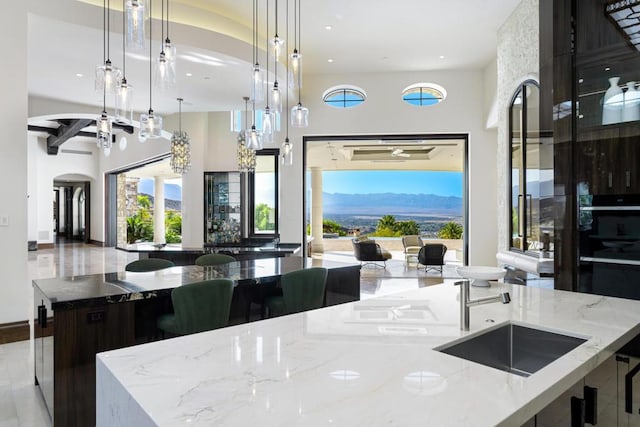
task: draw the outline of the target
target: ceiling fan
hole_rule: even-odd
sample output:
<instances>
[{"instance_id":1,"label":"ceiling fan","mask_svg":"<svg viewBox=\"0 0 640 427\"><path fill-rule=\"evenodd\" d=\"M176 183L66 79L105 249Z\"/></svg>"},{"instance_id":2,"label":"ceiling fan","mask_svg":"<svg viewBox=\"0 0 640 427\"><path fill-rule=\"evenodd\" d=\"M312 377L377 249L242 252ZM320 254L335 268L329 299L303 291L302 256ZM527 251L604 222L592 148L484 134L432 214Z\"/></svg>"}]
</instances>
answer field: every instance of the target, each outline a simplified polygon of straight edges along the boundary
<instances>
[{"instance_id":1,"label":"ceiling fan","mask_svg":"<svg viewBox=\"0 0 640 427\"><path fill-rule=\"evenodd\" d=\"M404 150L400 148L396 148L391 152L391 156L394 157L401 157L408 158L412 156L408 153L404 153Z\"/></svg>"}]
</instances>

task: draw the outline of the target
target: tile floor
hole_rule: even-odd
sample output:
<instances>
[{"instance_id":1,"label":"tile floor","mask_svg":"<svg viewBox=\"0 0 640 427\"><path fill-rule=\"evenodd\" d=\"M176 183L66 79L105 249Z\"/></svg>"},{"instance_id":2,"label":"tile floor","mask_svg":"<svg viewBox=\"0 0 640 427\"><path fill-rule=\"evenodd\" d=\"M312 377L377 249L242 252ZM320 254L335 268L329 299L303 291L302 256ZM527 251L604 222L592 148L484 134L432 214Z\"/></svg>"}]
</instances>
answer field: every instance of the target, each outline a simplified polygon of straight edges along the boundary
<instances>
[{"instance_id":1,"label":"tile floor","mask_svg":"<svg viewBox=\"0 0 640 427\"><path fill-rule=\"evenodd\" d=\"M38 390L34 385L33 362L33 346L31 340L0 345L0 427L50 427L51 422ZM137 254L131 254L113 249L75 243L60 244L56 248L29 252L28 263L29 280L44 278L122 271L127 263L137 258ZM386 268L366 266L361 270L361 298L364 299L445 282L451 282L459 278L455 272L455 264L446 264L442 275L431 271L427 273L413 264L407 266L401 252L393 254L393 259L387 262ZM346 262L356 262L351 253L343 252L323 253L324 258Z\"/></svg>"}]
</instances>

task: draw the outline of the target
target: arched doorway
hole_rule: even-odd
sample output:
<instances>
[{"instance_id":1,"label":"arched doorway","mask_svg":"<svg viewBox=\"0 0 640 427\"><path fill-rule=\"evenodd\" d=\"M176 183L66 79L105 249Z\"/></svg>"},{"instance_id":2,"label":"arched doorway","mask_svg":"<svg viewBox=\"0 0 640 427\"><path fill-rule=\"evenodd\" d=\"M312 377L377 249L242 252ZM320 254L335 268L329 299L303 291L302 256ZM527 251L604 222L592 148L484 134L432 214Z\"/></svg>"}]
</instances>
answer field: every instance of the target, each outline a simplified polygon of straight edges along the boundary
<instances>
[{"instance_id":1,"label":"arched doorway","mask_svg":"<svg viewBox=\"0 0 640 427\"><path fill-rule=\"evenodd\" d=\"M55 235L55 243L60 244L72 242L81 242L88 243L90 234L89 232L90 214L90 181L69 181L57 179L53 183L54 198L53 209L53 227Z\"/></svg>"}]
</instances>

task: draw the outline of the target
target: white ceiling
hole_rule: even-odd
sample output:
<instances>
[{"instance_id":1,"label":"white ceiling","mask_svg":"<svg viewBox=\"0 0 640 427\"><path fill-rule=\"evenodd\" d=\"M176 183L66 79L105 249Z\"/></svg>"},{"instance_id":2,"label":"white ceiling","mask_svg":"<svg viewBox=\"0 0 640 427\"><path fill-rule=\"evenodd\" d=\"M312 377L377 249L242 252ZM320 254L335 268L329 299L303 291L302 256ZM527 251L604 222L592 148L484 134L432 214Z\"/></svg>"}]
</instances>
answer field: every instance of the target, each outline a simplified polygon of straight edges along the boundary
<instances>
[{"instance_id":1,"label":"white ceiling","mask_svg":"<svg viewBox=\"0 0 640 427\"><path fill-rule=\"evenodd\" d=\"M340 73L405 71L447 69L477 69L485 66L496 56L497 30L521 0L303 0L302 5L302 50L306 73ZM246 0L171 0L172 18L171 37L178 47L178 81L176 87L164 93L153 90L153 109L162 114L177 112L177 97L185 98L184 111L220 111L243 107L242 96L247 95L251 49L252 1ZM32 95L98 106L102 103L102 96L93 90L94 68L102 62L102 9L100 0L28 0L30 5L29 28L29 90ZM141 111L149 109L148 51L127 57L127 79L136 88L135 109ZM111 61L117 66L122 65L121 32L121 1L113 0L112 7ZM159 22L153 26L156 51L159 43ZM265 16L263 9L267 0L259 0L261 21ZM280 14L284 16L285 0L279 0ZM285 31L281 23L280 34L283 38ZM114 101L109 97L107 104L112 107Z\"/></svg>"}]
</instances>

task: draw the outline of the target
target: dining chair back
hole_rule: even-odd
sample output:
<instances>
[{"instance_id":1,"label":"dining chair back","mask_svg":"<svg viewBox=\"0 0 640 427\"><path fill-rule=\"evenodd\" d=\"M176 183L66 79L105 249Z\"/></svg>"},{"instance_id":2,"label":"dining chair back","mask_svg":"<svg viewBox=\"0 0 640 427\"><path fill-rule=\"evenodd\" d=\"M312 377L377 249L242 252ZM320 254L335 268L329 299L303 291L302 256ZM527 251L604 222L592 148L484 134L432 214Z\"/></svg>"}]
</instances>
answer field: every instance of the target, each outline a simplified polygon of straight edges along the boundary
<instances>
[{"instance_id":1,"label":"dining chair back","mask_svg":"<svg viewBox=\"0 0 640 427\"><path fill-rule=\"evenodd\" d=\"M207 254L199 256L195 261L195 264L199 266L208 266L221 265L237 261L233 256L222 254L213 253L211 254Z\"/></svg>"},{"instance_id":2,"label":"dining chair back","mask_svg":"<svg viewBox=\"0 0 640 427\"><path fill-rule=\"evenodd\" d=\"M125 266L125 271L134 272L146 272L155 271L176 266L172 261L166 259L156 258L149 258L147 259L142 259L136 260L131 262Z\"/></svg>"},{"instance_id":3,"label":"dining chair back","mask_svg":"<svg viewBox=\"0 0 640 427\"><path fill-rule=\"evenodd\" d=\"M158 328L166 332L177 335L183 335L205 331L227 326L229 318L233 288L233 280L224 278L202 281L181 286L173 289L171 296L174 310L173 314L166 314L159 317L157 323Z\"/></svg>"},{"instance_id":4,"label":"dining chair back","mask_svg":"<svg viewBox=\"0 0 640 427\"><path fill-rule=\"evenodd\" d=\"M281 275L282 296L275 296L266 298L265 303L269 311L270 316L275 315L295 313L320 308L324 305L326 282L328 272L327 268L316 267L294 271Z\"/></svg>"}]
</instances>

